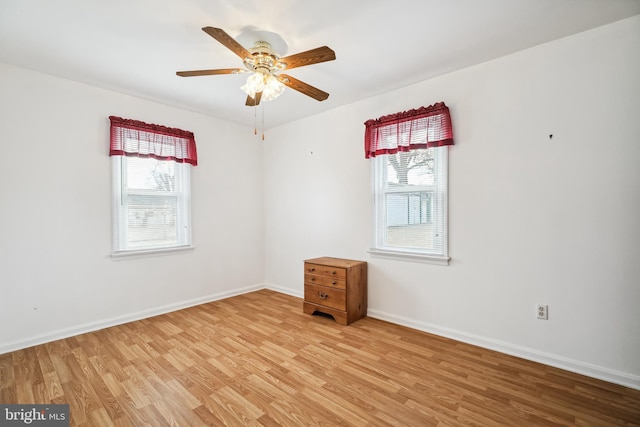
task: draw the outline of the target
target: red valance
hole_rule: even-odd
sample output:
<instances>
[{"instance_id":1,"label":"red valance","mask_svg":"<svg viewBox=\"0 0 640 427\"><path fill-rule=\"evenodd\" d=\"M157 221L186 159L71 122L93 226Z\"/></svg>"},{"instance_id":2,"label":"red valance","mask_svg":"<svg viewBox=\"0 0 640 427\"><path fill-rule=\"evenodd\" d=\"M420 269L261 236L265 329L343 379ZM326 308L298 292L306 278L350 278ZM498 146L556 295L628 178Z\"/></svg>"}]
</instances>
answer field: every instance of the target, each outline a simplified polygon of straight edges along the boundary
<instances>
[{"instance_id":1,"label":"red valance","mask_svg":"<svg viewBox=\"0 0 640 427\"><path fill-rule=\"evenodd\" d=\"M139 157L151 157L161 160L173 160L179 163L187 163L197 166L197 156L195 138L192 132L134 120L110 116L111 125L110 136L110 157L119 155Z\"/></svg>"},{"instance_id":2,"label":"red valance","mask_svg":"<svg viewBox=\"0 0 640 427\"><path fill-rule=\"evenodd\" d=\"M400 151L411 151L409 150L453 145L453 135L450 115L448 107L442 102L430 106L388 115L376 119L372 119L365 122L365 158L369 158L384 154L394 154Z\"/></svg>"}]
</instances>

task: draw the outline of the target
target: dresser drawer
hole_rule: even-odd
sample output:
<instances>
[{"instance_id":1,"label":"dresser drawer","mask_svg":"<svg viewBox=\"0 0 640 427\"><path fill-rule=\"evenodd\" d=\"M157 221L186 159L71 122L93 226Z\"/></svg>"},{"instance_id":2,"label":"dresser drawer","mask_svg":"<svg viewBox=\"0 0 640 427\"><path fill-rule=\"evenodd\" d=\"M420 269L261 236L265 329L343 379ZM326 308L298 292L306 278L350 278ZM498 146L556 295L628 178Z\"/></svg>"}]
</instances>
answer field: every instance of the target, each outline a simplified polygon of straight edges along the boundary
<instances>
[{"instance_id":1,"label":"dresser drawer","mask_svg":"<svg viewBox=\"0 0 640 427\"><path fill-rule=\"evenodd\" d=\"M305 292L304 300L313 303L333 308L339 310L346 310L346 291L338 289L335 289L324 286L320 286L306 283L304 287L304 294Z\"/></svg>"},{"instance_id":2,"label":"dresser drawer","mask_svg":"<svg viewBox=\"0 0 640 427\"><path fill-rule=\"evenodd\" d=\"M304 283L320 285L327 286L332 288L341 289L346 289L346 280L337 278L325 276L320 276L304 273Z\"/></svg>"},{"instance_id":3,"label":"dresser drawer","mask_svg":"<svg viewBox=\"0 0 640 427\"><path fill-rule=\"evenodd\" d=\"M343 268L339 268L331 266L320 265L309 263L305 263L305 274L310 274L324 276L344 280L346 279L346 270Z\"/></svg>"}]
</instances>

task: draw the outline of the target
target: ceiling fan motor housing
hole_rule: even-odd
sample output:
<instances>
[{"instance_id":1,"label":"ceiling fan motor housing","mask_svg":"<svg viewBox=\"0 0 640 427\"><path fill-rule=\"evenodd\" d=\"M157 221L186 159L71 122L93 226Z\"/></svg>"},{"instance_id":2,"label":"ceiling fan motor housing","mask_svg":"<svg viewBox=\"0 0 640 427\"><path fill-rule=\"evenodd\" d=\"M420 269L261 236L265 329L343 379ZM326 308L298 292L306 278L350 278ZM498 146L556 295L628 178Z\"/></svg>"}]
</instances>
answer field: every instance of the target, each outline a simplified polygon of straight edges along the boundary
<instances>
[{"instance_id":1,"label":"ceiling fan motor housing","mask_svg":"<svg viewBox=\"0 0 640 427\"><path fill-rule=\"evenodd\" d=\"M257 72L264 74L273 74L285 68L285 64L279 62L280 57L277 52L273 50L268 42L264 41L257 41L253 48L248 49L252 56L250 57L244 58L243 62L248 69Z\"/></svg>"}]
</instances>

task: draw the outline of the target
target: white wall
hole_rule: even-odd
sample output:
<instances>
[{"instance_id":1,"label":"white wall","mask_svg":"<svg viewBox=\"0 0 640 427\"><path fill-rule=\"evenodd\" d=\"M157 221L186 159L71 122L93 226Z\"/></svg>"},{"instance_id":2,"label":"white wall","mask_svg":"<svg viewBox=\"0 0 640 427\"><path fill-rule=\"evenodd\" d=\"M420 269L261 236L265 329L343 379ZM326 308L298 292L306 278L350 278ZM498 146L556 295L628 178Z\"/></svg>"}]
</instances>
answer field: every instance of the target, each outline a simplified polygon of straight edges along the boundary
<instances>
[{"instance_id":1,"label":"white wall","mask_svg":"<svg viewBox=\"0 0 640 427\"><path fill-rule=\"evenodd\" d=\"M302 260L323 255L366 260L369 264L369 315L640 388L640 16L626 20L411 86L271 130L265 149L266 280L269 287L300 296L303 291ZM456 145L450 149L450 267L373 258L366 253L371 241L372 200L369 162L363 158L364 120L435 103L443 100L451 109ZM549 304L549 321L536 320L535 304Z\"/></svg>"},{"instance_id":2,"label":"white wall","mask_svg":"<svg viewBox=\"0 0 640 427\"><path fill-rule=\"evenodd\" d=\"M251 130L190 112L6 65L0 63L0 201L0 353L65 336L262 287L264 278L264 237L262 171L262 143L255 139ZM192 170L193 251L156 257L119 260L111 260L111 162L108 156L109 114L190 130L195 133L200 164Z\"/></svg>"}]
</instances>

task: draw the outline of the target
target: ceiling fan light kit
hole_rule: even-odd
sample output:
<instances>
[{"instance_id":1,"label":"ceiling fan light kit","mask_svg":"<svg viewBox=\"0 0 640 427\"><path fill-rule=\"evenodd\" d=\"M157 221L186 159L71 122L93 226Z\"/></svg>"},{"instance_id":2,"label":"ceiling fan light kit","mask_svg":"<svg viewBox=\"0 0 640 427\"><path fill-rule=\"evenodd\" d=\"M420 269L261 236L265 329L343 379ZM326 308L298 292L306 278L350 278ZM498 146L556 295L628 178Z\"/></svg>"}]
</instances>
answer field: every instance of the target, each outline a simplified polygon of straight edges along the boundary
<instances>
[{"instance_id":1,"label":"ceiling fan light kit","mask_svg":"<svg viewBox=\"0 0 640 427\"><path fill-rule=\"evenodd\" d=\"M175 74L184 77L225 74L252 73L241 88L247 95L246 106L257 106L261 100L268 101L273 100L282 94L286 86L319 101L326 100L330 94L285 74L280 74L281 71L336 59L335 52L326 45L318 48L281 58L268 42L258 40L252 48L246 49L220 28L204 27L202 30L233 52L242 59L245 68L216 69L208 70L180 71Z\"/></svg>"},{"instance_id":2,"label":"ceiling fan light kit","mask_svg":"<svg viewBox=\"0 0 640 427\"><path fill-rule=\"evenodd\" d=\"M285 86L274 75L260 72L257 72L249 76L246 83L240 88L249 96L255 100L256 93L262 92L261 100L268 101L274 100L284 92Z\"/></svg>"}]
</instances>

